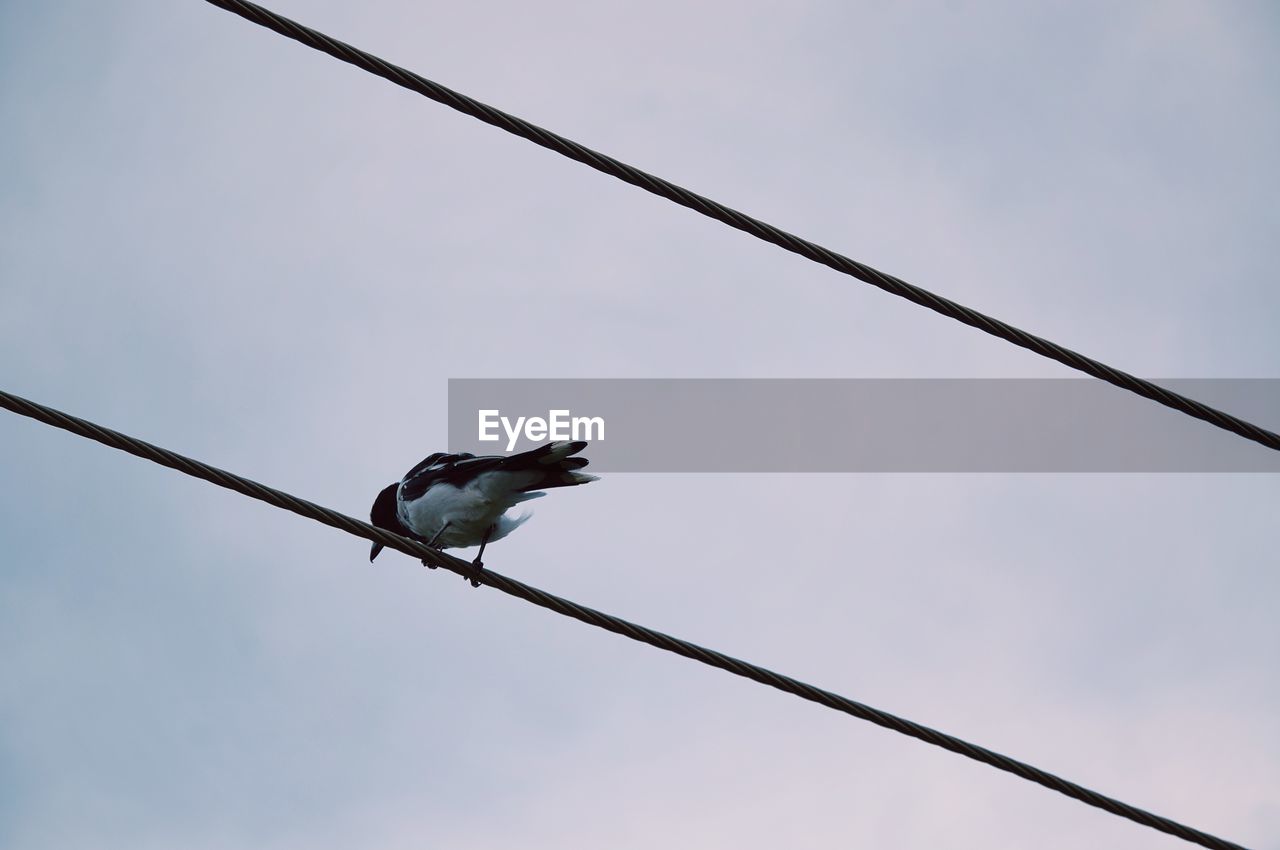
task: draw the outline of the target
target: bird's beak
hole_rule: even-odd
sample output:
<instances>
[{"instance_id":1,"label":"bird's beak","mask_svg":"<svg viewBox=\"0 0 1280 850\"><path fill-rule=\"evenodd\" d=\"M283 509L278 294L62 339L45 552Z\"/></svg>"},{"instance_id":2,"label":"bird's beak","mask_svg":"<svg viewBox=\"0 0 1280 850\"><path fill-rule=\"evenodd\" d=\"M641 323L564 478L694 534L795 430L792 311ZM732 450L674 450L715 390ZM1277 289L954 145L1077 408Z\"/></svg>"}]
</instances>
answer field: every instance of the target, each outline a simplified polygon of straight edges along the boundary
<instances>
[{"instance_id":1,"label":"bird's beak","mask_svg":"<svg viewBox=\"0 0 1280 850\"><path fill-rule=\"evenodd\" d=\"M372 546L371 551L369 558L370 562L372 562L384 548L383 544L378 543L374 542Z\"/></svg>"}]
</instances>

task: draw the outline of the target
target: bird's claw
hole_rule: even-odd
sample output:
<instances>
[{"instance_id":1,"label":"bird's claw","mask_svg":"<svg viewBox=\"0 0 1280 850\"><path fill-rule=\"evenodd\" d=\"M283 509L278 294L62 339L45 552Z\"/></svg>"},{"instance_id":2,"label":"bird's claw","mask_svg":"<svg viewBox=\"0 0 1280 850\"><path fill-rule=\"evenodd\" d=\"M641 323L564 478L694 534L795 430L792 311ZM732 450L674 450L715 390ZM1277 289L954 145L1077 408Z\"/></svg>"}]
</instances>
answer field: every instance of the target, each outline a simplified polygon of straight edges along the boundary
<instances>
[{"instance_id":1,"label":"bird's claw","mask_svg":"<svg viewBox=\"0 0 1280 850\"><path fill-rule=\"evenodd\" d=\"M472 566L477 575L483 571L483 562L478 559L472 562ZM468 577L473 587L478 587L482 584L476 577Z\"/></svg>"},{"instance_id":2,"label":"bird's claw","mask_svg":"<svg viewBox=\"0 0 1280 850\"><path fill-rule=\"evenodd\" d=\"M444 547L436 546L433 540L433 542L427 544L427 547L443 555L444 553ZM429 569L438 569L438 565L431 563L424 558L421 563ZM440 537L438 533L437 538Z\"/></svg>"}]
</instances>

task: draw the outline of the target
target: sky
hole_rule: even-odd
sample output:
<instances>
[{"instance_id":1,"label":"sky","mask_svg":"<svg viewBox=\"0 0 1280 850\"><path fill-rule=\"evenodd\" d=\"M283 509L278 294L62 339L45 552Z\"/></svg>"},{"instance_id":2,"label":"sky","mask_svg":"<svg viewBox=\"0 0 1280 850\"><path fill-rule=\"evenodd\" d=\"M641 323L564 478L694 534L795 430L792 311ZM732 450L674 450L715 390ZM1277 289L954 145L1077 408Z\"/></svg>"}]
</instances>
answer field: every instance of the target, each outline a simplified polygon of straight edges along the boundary
<instances>
[{"instance_id":1,"label":"sky","mask_svg":"<svg viewBox=\"0 0 1280 850\"><path fill-rule=\"evenodd\" d=\"M0 350L3 388L361 517L378 491L445 442L448 378L1067 377L1069 370L634 189L197 1L0 3ZM543 611L389 552L370 566L366 542L37 423L0 414L0 845L17 850L76 848L614 847L1168 848L1181 842L933 747ZM272 8L433 79L896 275L1146 378L1280 378L1274 255L1280 208L1280 20L1267 4L1183 3L505 2L279 0ZM535 519L485 553L488 566L566 597L716 648L1027 761L1112 796L1255 848L1280 848L1280 628L1275 547L1280 479L1266 474L615 474L539 501Z\"/></svg>"}]
</instances>

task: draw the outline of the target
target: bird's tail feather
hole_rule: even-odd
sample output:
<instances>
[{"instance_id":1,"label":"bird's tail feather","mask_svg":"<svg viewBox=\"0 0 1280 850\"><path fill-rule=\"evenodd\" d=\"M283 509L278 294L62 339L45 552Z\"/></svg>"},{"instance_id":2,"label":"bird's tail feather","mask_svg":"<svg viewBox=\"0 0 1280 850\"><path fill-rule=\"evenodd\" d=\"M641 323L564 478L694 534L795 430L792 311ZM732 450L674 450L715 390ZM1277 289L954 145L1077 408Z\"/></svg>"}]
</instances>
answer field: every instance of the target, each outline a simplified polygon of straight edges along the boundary
<instances>
[{"instance_id":1,"label":"bird's tail feather","mask_svg":"<svg viewBox=\"0 0 1280 850\"><path fill-rule=\"evenodd\" d=\"M540 478L522 489L529 491L584 484L599 479L595 476L576 471L588 465L588 459L583 457L571 457L584 449L588 445L586 441L560 441L550 443L535 449L506 458L503 462L503 468L509 471L535 471L540 473Z\"/></svg>"}]
</instances>

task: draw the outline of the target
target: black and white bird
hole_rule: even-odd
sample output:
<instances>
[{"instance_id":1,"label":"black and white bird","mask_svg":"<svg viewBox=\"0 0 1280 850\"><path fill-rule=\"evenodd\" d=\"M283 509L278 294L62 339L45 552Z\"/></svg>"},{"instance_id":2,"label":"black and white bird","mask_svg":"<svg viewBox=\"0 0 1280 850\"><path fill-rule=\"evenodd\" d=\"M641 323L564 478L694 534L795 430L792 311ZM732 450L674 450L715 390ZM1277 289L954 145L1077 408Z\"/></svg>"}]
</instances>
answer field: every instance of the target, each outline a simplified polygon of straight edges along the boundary
<instances>
[{"instance_id":1,"label":"black and white bird","mask_svg":"<svg viewBox=\"0 0 1280 850\"><path fill-rule=\"evenodd\" d=\"M508 516L506 512L518 504L546 495L542 490L588 483L598 478L578 471L589 463L585 457L572 457L587 446L586 441L562 441L510 456L476 456L470 453L432 454L378 494L371 509L371 524L440 549L481 546L473 565L478 571L483 565L481 560L486 544L504 538L525 522L530 515ZM380 553L384 545L374 542L370 555L370 562Z\"/></svg>"}]
</instances>

